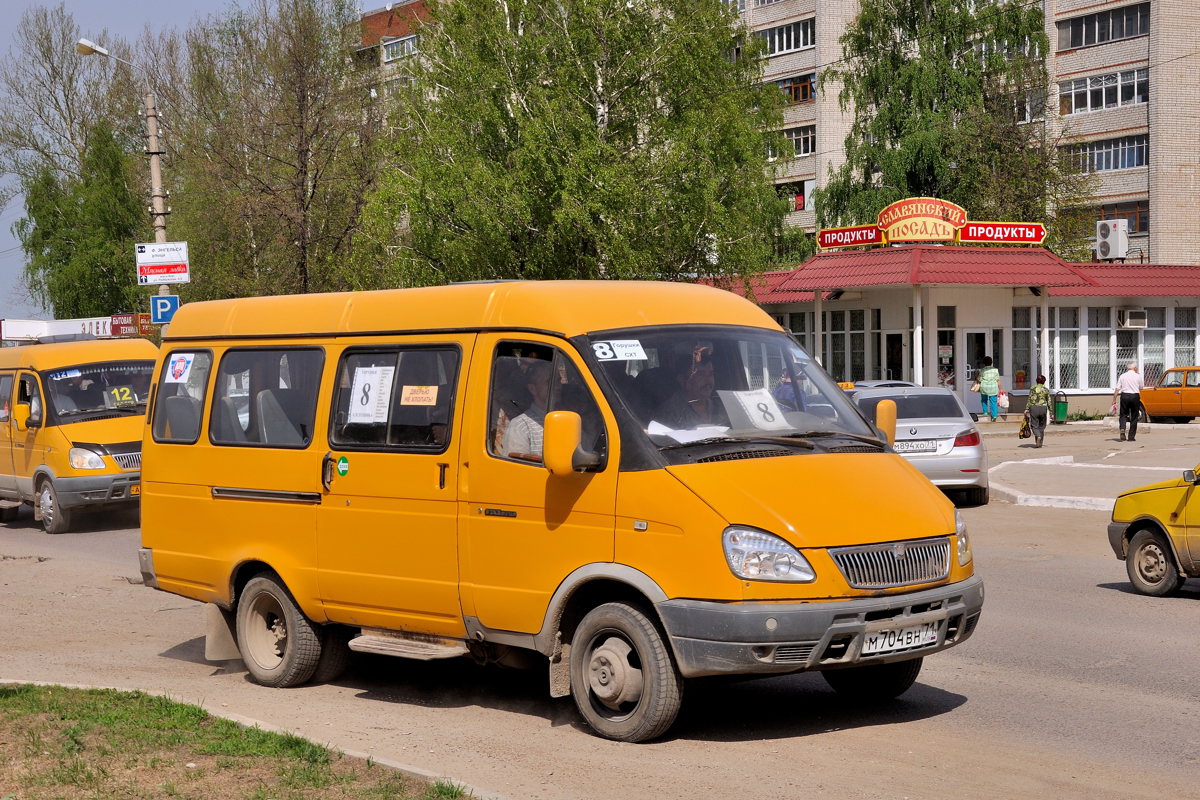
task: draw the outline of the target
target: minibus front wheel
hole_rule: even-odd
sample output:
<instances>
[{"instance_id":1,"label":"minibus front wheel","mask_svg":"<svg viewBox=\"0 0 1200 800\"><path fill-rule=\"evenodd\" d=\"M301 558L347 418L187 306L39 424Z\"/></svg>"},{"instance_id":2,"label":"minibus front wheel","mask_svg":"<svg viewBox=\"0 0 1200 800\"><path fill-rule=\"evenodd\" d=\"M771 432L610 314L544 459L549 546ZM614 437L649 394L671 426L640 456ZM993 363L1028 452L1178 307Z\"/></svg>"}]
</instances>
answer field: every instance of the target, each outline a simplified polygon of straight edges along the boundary
<instances>
[{"instance_id":1,"label":"minibus front wheel","mask_svg":"<svg viewBox=\"0 0 1200 800\"><path fill-rule=\"evenodd\" d=\"M247 583L241 594L237 609L236 628L239 651L252 678L258 683L270 687L285 688L303 684L313 676L321 657L321 638L318 630L304 615L275 573L261 573Z\"/></svg>"},{"instance_id":2,"label":"minibus front wheel","mask_svg":"<svg viewBox=\"0 0 1200 800\"><path fill-rule=\"evenodd\" d=\"M50 479L45 477L40 484L37 495L38 510L44 530L50 534L57 534L64 533L69 529L71 520L71 512L60 504L57 494Z\"/></svg>"},{"instance_id":3,"label":"minibus front wheel","mask_svg":"<svg viewBox=\"0 0 1200 800\"><path fill-rule=\"evenodd\" d=\"M683 682L672 655L655 623L636 607L623 603L608 603L593 609L581 621L572 639L571 655L571 691L577 707L587 723L602 737L619 741L640 742L660 736L672 725L681 707Z\"/></svg>"}]
</instances>

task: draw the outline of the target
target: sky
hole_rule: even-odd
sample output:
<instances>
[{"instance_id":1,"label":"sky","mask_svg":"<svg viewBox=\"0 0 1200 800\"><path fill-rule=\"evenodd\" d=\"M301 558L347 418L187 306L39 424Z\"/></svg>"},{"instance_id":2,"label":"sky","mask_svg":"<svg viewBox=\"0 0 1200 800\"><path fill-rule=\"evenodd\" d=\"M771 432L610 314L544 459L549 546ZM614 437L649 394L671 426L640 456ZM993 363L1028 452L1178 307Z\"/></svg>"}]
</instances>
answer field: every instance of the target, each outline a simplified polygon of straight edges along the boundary
<instances>
[{"instance_id":1,"label":"sky","mask_svg":"<svg viewBox=\"0 0 1200 800\"><path fill-rule=\"evenodd\" d=\"M148 24L154 30L183 29L191 22L220 12L231 4L231 0L163 0L159 2L135 2L131 0L65 0L64 6L80 27L82 37L99 42L100 31L107 28L111 35L133 42L138 39ZM21 198L17 197L0 211L0 318L35 319L49 318L28 295L23 286L24 255L11 231L12 225L24 215ZM15 19L26 9L40 5L51 7L57 5L58 0L31 3L24 0L0 0L0 10L7 19ZM13 47L12 26L0 26L0 52L6 52ZM130 252L130 281L135 279L134 255ZM370 9L383 4L368 2L364 7ZM79 58L73 51L63 56L69 58Z\"/></svg>"}]
</instances>

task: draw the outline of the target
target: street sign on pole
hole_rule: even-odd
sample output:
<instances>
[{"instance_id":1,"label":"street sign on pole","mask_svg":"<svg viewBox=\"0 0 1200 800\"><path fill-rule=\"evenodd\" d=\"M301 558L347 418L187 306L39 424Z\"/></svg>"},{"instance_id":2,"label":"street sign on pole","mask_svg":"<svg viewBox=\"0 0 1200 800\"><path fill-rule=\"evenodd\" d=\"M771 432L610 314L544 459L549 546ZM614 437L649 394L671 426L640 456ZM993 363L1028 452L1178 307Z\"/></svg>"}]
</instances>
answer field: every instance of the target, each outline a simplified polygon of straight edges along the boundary
<instances>
[{"instance_id":1,"label":"street sign on pole","mask_svg":"<svg viewBox=\"0 0 1200 800\"><path fill-rule=\"evenodd\" d=\"M157 295L150 298L151 316L151 322L154 324L168 324L172 319L174 314L178 309L180 305L180 299L178 295Z\"/></svg>"},{"instance_id":2,"label":"street sign on pole","mask_svg":"<svg viewBox=\"0 0 1200 800\"><path fill-rule=\"evenodd\" d=\"M148 285L190 282L190 273L187 242L161 242L159 243L139 243L135 245L135 257L139 285Z\"/></svg>"}]
</instances>

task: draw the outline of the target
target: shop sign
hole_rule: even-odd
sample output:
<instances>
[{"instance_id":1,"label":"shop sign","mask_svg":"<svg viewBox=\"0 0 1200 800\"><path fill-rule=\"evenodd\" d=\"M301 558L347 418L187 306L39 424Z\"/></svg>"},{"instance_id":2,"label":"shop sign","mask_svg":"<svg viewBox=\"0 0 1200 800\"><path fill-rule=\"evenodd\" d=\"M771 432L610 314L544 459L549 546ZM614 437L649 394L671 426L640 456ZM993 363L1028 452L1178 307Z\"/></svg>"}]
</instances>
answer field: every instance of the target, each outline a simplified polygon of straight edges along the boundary
<instances>
[{"instance_id":1,"label":"shop sign","mask_svg":"<svg viewBox=\"0 0 1200 800\"><path fill-rule=\"evenodd\" d=\"M878 216L878 225L888 242L954 241L958 231L967 221L966 210L957 205L937 198L917 197L898 201L884 208Z\"/></svg>"},{"instance_id":2,"label":"shop sign","mask_svg":"<svg viewBox=\"0 0 1200 800\"><path fill-rule=\"evenodd\" d=\"M111 315L110 326L111 335L117 337L130 337L149 334L153 332L149 313L124 313Z\"/></svg>"},{"instance_id":3,"label":"shop sign","mask_svg":"<svg viewBox=\"0 0 1200 800\"><path fill-rule=\"evenodd\" d=\"M883 233L878 226L866 225L839 228L821 229L817 235L817 245L822 249L881 244L885 243Z\"/></svg>"},{"instance_id":4,"label":"shop sign","mask_svg":"<svg viewBox=\"0 0 1200 800\"><path fill-rule=\"evenodd\" d=\"M1005 222L979 222L973 221L965 224L959 232L958 241L964 243L983 243L1040 244L1046 239L1046 229L1042 223Z\"/></svg>"}]
</instances>

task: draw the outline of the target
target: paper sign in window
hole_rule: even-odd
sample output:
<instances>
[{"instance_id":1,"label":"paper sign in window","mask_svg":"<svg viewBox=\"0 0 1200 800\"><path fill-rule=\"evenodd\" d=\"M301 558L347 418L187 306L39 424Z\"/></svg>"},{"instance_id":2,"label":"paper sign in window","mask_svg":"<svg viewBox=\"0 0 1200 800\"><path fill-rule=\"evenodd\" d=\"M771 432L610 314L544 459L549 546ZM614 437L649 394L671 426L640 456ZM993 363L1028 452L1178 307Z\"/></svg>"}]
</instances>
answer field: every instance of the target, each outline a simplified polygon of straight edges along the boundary
<instances>
[{"instance_id":1,"label":"paper sign in window","mask_svg":"<svg viewBox=\"0 0 1200 800\"><path fill-rule=\"evenodd\" d=\"M347 423L360 423L365 424L386 423L388 419L392 379L395 367L391 366L380 366L376 367L362 367L355 369L347 418Z\"/></svg>"},{"instance_id":2,"label":"paper sign in window","mask_svg":"<svg viewBox=\"0 0 1200 800\"><path fill-rule=\"evenodd\" d=\"M403 385L400 403L403 406L433 406L437 405L438 386Z\"/></svg>"},{"instance_id":3,"label":"paper sign in window","mask_svg":"<svg viewBox=\"0 0 1200 800\"><path fill-rule=\"evenodd\" d=\"M175 353L170 356L164 378L164 383L187 383L191 368L195 357L195 353Z\"/></svg>"},{"instance_id":4,"label":"paper sign in window","mask_svg":"<svg viewBox=\"0 0 1200 800\"><path fill-rule=\"evenodd\" d=\"M608 340L592 342L592 346L595 357L600 361L613 361L648 360L645 352L639 340Z\"/></svg>"}]
</instances>

